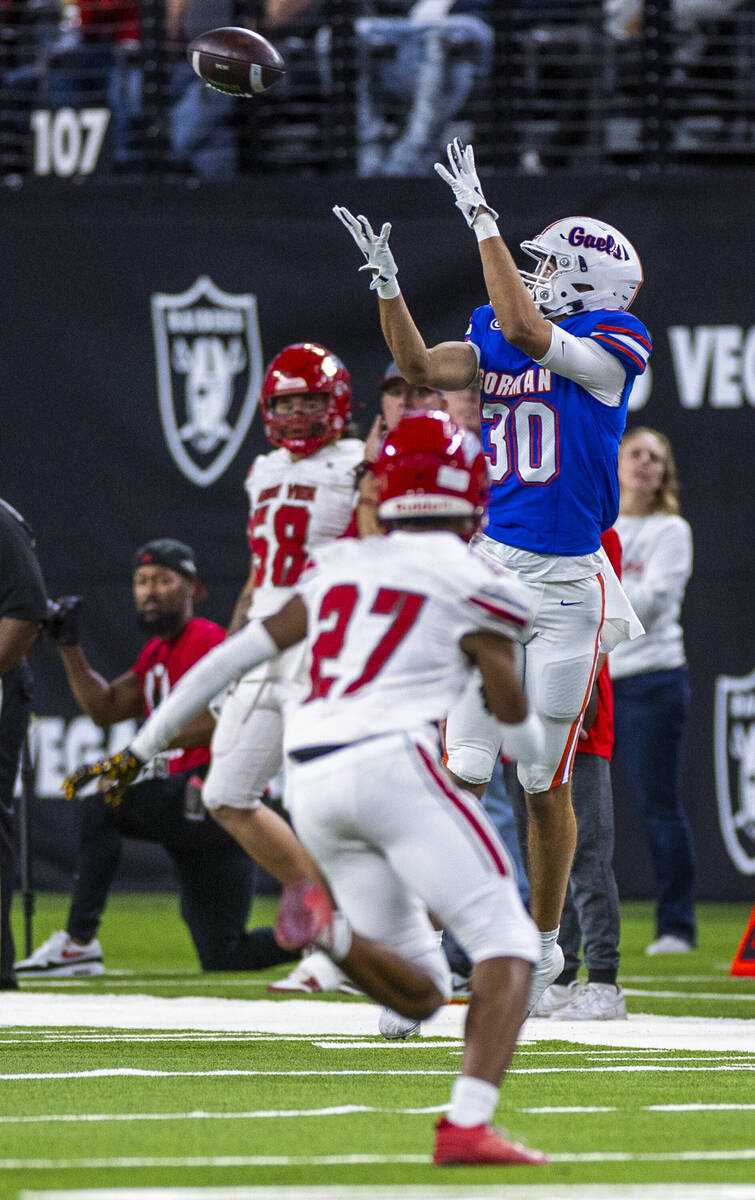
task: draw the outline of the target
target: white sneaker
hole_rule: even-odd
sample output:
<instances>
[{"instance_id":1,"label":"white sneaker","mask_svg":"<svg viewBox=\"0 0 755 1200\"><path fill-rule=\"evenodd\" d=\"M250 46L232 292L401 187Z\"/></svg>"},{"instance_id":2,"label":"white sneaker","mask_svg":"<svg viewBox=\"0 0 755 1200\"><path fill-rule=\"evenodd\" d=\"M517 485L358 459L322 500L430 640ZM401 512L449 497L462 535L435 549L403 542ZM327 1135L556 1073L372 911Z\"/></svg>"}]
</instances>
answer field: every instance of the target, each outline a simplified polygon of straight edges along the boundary
<instances>
[{"instance_id":1,"label":"white sneaker","mask_svg":"<svg viewBox=\"0 0 755 1200\"><path fill-rule=\"evenodd\" d=\"M552 1012L551 1016L553 1020L604 1020L627 1019L627 1012L624 992L618 985L598 982L583 982L571 990L570 1000Z\"/></svg>"},{"instance_id":2,"label":"white sneaker","mask_svg":"<svg viewBox=\"0 0 755 1200\"><path fill-rule=\"evenodd\" d=\"M378 1024L379 1031L382 1036L390 1040L405 1039L420 1032L421 1022L404 1017L389 1008L385 1007L381 1011Z\"/></svg>"},{"instance_id":3,"label":"white sneaker","mask_svg":"<svg viewBox=\"0 0 755 1200\"><path fill-rule=\"evenodd\" d=\"M646 947L645 954L650 956L672 954L679 954L691 952L695 947L685 939L671 934L663 935Z\"/></svg>"},{"instance_id":4,"label":"white sneaker","mask_svg":"<svg viewBox=\"0 0 755 1200\"><path fill-rule=\"evenodd\" d=\"M29 957L15 963L14 968L19 979L32 979L74 977L91 977L101 975L105 970L101 945L97 939L93 939L85 945L79 945L73 942L66 931L61 930L54 933Z\"/></svg>"},{"instance_id":5,"label":"white sneaker","mask_svg":"<svg viewBox=\"0 0 755 1200\"><path fill-rule=\"evenodd\" d=\"M530 1015L534 1017L549 1018L559 1009L568 1004L572 1000L575 990L579 985L576 980L567 985L552 984L546 988Z\"/></svg>"},{"instance_id":6,"label":"white sneaker","mask_svg":"<svg viewBox=\"0 0 755 1200\"><path fill-rule=\"evenodd\" d=\"M530 992L525 1017L532 1015L543 993L563 971L564 961L563 952L557 941L552 941L543 946L540 959L534 968L531 981Z\"/></svg>"},{"instance_id":7,"label":"white sneaker","mask_svg":"<svg viewBox=\"0 0 755 1200\"><path fill-rule=\"evenodd\" d=\"M340 990L342 986L348 985L348 978L332 960L322 951L315 951L303 957L289 975L268 985L267 992L272 993L317 993Z\"/></svg>"}]
</instances>

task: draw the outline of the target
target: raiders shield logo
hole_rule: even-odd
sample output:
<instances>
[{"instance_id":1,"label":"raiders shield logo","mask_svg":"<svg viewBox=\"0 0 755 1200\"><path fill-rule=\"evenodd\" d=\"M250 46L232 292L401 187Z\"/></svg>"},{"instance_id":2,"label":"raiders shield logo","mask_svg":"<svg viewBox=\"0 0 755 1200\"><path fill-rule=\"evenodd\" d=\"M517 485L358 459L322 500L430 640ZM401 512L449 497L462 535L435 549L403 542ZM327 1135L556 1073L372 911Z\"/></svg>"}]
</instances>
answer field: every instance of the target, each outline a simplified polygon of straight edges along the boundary
<instances>
[{"instance_id":1,"label":"raiders shield logo","mask_svg":"<svg viewBox=\"0 0 755 1200\"><path fill-rule=\"evenodd\" d=\"M255 295L230 295L220 290L208 276L202 276L182 294L154 294L151 299L160 416L167 444L178 467L190 481L204 488L218 479L231 463L246 436L256 411L263 372L263 360Z\"/></svg>"},{"instance_id":2,"label":"raiders shield logo","mask_svg":"<svg viewBox=\"0 0 755 1200\"><path fill-rule=\"evenodd\" d=\"M715 742L715 769L720 825L729 856L741 872L748 875L755 874L755 670L746 677L719 676L716 681L714 734Z\"/></svg>"}]
</instances>

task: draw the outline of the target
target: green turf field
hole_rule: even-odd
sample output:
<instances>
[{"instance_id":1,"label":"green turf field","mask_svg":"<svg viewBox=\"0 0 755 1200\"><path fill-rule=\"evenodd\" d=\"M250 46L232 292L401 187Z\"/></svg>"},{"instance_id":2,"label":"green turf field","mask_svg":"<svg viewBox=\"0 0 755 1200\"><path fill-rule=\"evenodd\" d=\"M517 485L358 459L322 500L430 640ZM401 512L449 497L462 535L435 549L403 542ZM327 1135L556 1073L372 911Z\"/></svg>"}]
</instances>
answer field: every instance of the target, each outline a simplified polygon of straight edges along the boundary
<instances>
[{"instance_id":1,"label":"green turf field","mask_svg":"<svg viewBox=\"0 0 755 1200\"><path fill-rule=\"evenodd\" d=\"M265 985L284 968L255 975L201 975L173 897L114 895L100 933L109 972L96 980L52 980L2 995L7 1018L0 1017L0 1199L26 1192L83 1189L243 1189L218 1195L254 1197L446 1196L623 1197L622 1185L641 1184L646 1199L713 1196L743 1200L755 1197L755 979L733 978L728 969L750 912L747 905L700 906L700 950L685 956L648 959L641 951L653 935L650 905L624 904L621 973L631 1019L567 1037L557 1021L531 1022L503 1089L496 1122L553 1158L548 1168L435 1168L429 1163L433 1123L446 1102L460 1060L462 1007L448 1007L420 1038L397 1044L376 1037L376 1010L357 997L268 997ZM65 922L65 898L41 895L35 916L35 945ZM275 903L263 900L254 907L257 923L269 922ZM15 931L23 949L19 913Z\"/></svg>"}]
</instances>

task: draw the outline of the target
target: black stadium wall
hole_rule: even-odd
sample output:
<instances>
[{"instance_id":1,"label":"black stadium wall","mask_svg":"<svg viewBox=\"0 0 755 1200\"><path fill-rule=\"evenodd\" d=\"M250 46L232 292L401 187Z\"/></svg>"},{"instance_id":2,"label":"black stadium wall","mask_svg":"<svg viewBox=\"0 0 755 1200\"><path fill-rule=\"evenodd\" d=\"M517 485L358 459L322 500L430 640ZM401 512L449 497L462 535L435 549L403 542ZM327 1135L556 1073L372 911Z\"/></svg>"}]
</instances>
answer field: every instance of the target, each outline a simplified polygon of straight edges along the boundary
<instances>
[{"instance_id":1,"label":"black stadium wall","mask_svg":"<svg viewBox=\"0 0 755 1200\"><path fill-rule=\"evenodd\" d=\"M86 597L84 644L92 665L109 678L130 667L141 645L130 597L130 562L135 547L154 536L176 536L193 544L210 597L200 613L225 624L248 568L244 475L252 457L266 447L255 404L263 364L285 343L320 340L343 358L353 375L356 416L365 431L375 411L377 382L388 358L358 251L329 209L336 202L393 224L392 244L402 286L428 342L463 337L469 312L485 297L475 242L439 180L284 179L275 177L229 186L96 185L50 182L0 194L3 234L2 353L4 389L0 494L32 522L51 594L80 593ZM670 437L678 459L684 511L694 531L696 565L683 612L694 699L682 780L697 851L701 899L752 899L755 868L755 649L752 636L755 323L743 231L751 228L752 174L717 173L706 180L656 176L486 180L486 191L501 213L500 227L512 247L560 215L589 212L615 224L635 242L645 263L646 283L634 307L653 334L652 378L633 397L629 423L655 426ZM41 644L32 655L36 675L34 867L40 886L69 886L77 809L54 795L64 772L84 759L128 740L127 728L104 734L78 715L53 648ZM649 868L637 821L624 797L618 796L616 870L624 898L651 895ZM131 845L121 866L123 886L171 886L163 853Z\"/></svg>"}]
</instances>

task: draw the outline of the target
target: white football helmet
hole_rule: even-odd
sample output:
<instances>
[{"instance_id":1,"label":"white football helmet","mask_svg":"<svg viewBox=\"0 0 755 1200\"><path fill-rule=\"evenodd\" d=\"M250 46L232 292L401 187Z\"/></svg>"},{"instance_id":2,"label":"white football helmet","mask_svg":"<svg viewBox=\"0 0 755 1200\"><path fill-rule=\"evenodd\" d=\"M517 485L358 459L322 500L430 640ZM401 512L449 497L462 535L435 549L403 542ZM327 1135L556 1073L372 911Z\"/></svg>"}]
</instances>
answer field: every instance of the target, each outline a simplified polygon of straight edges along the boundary
<instances>
[{"instance_id":1,"label":"white football helmet","mask_svg":"<svg viewBox=\"0 0 755 1200\"><path fill-rule=\"evenodd\" d=\"M643 281L643 270L638 254L630 242L614 227L597 219L586 217L569 217L553 223L534 238L521 242L521 248L536 261L536 270L519 272L541 315L548 318L603 308L625 310L630 307Z\"/></svg>"}]
</instances>

